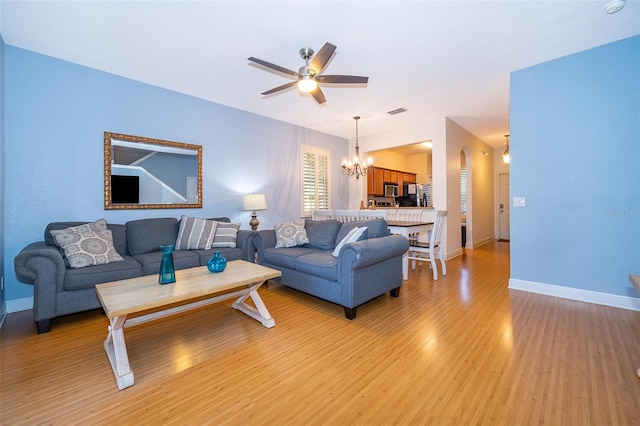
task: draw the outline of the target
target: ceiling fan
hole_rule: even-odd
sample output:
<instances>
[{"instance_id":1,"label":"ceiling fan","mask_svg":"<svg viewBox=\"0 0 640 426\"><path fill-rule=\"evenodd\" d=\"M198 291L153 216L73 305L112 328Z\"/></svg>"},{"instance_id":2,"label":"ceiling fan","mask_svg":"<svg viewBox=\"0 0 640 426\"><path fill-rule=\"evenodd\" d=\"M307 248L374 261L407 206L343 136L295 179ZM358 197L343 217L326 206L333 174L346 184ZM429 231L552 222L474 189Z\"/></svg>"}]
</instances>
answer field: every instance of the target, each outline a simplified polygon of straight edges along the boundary
<instances>
[{"instance_id":1,"label":"ceiling fan","mask_svg":"<svg viewBox=\"0 0 640 426\"><path fill-rule=\"evenodd\" d=\"M336 46L326 42L314 57L314 50L310 48L303 48L299 50L299 54L305 61L305 65L300 68L298 72L271 63L254 57L249 57L248 60L276 71L296 77L296 81L292 81L262 93L262 95L268 95L297 85L298 88L301 92L310 93L319 105L327 101L318 83L339 84L366 84L368 81L368 77L344 75L319 75L321 73L336 50Z\"/></svg>"}]
</instances>

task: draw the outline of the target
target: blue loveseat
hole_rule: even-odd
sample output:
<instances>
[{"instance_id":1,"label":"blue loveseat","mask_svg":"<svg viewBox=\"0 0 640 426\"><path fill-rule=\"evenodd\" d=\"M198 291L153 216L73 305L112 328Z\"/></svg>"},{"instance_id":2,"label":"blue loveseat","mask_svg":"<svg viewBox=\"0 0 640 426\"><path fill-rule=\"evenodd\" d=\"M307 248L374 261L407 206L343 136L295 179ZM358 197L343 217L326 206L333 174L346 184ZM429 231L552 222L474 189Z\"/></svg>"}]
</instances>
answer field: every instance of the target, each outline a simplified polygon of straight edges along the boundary
<instances>
[{"instance_id":1,"label":"blue loveseat","mask_svg":"<svg viewBox=\"0 0 640 426\"><path fill-rule=\"evenodd\" d=\"M175 218L150 218L130 221L125 224L107 224L107 228L111 231L114 248L124 260L73 269L69 267L51 235L50 230L59 230L84 224L86 222L56 222L48 224L44 232L44 241L34 242L25 247L14 259L16 275L21 282L34 285L34 295L33 316L37 326L38 333L44 333L50 330L52 319L56 317L102 307L94 289L95 284L153 274L158 274L161 260L160 245L175 244L181 223ZM173 252L174 265L176 269L183 269L205 265L215 251L221 251L223 256L229 260L236 260L240 259L254 261L255 253L252 241L253 231L238 230L235 247L219 247L210 249L178 250ZM229 222L229 218L214 218L219 222Z\"/></svg>"},{"instance_id":2,"label":"blue loveseat","mask_svg":"<svg viewBox=\"0 0 640 426\"><path fill-rule=\"evenodd\" d=\"M355 319L358 306L389 291L392 297L398 297L402 279L402 257L409 247L408 240L402 236L390 234L386 221L382 219L342 223L334 220L318 221L306 220L304 226L309 243L293 247L276 247L277 237L275 230L265 230L257 231L253 239L257 252L257 263L282 271L282 276L278 279L282 284L344 307L346 319ZM367 227L360 240L343 245L336 258L333 254L335 247L354 227Z\"/></svg>"}]
</instances>

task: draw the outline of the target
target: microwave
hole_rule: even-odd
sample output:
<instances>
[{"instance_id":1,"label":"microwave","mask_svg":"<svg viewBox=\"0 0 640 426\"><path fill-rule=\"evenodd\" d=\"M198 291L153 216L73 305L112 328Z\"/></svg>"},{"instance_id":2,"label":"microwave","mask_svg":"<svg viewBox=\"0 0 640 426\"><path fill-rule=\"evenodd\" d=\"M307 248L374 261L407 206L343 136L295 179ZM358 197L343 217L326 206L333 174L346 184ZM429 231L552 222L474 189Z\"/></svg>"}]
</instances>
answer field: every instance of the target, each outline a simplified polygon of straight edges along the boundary
<instances>
[{"instance_id":1,"label":"microwave","mask_svg":"<svg viewBox=\"0 0 640 426\"><path fill-rule=\"evenodd\" d=\"M397 197L398 195L398 185L396 184L385 184L384 187L384 196L387 197Z\"/></svg>"}]
</instances>

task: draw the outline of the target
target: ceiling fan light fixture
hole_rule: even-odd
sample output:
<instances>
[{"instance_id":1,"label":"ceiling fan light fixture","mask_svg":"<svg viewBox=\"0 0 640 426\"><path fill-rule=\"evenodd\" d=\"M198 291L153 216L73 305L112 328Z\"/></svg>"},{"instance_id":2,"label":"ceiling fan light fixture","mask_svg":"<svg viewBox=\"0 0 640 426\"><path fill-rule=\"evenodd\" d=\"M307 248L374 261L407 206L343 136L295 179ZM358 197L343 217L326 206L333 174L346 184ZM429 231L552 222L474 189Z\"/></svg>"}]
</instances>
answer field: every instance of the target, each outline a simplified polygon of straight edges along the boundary
<instances>
[{"instance_id":1,"label":"ceiling fan light fixture","mask_svg":"<svg viewBox=\"0 0 640 426\"><path fill-rule=\"evenodd\" d=\"M604 9L607 14L612 14L616 13L622 9L625 5L626 4L626 0L612 0L605 4Z\"/></svg>"},{"instance_id":2,"label":"ceiling fan light fixture","mask_svg":"<svg viewBox=\"0 0 640 426\"><path fill-rule=\"evenodd\" d=\"M346 84L351 85L368 83L368 77L347 75L323 75L322 73L332 57L337 47L330 43L325 43L319 51L314 55L313 49L307 48L303 48L299 50L300 55L305 62L305 65L299 68L298 72L289 69L254 57L249 57L248 60L256 64L296 78L287 83L261 93L263 95L270 95L290 88L296 85L300 93L310 93L312 98L320 105L327 101L321 89L321 83L334 84Z\"/></svg>"},{"instance_id":3,"label":"ceiling fan light fixture","mask_svg":"<svg viewBox=\"0 0 640 426\"><path fill-rule=\"evenodd\" d=\"M297 84L298 88L301 92L308 93L314 91L317 87L317 83L315 79L313 77L309 76L303 76L298 82Z\"/></svg>"}]
</instances>

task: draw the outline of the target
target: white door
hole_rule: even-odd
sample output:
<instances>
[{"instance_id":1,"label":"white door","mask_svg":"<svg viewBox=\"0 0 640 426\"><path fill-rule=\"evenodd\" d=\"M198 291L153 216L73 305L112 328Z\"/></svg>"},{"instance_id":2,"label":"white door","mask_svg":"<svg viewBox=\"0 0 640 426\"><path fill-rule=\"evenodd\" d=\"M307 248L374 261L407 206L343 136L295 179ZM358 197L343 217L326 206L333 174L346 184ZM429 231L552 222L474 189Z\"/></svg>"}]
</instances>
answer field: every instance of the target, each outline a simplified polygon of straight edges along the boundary
<instances>
[{"instance_id":1,"label":"white door","mask_svg":"<svg viewBox=\"0 0 640 426\"><path fill-rule=\"evenodd\" d=\"M509 225L509 176L508 172L503 174L499 174L499 234L498 236L499 240L510 240Z\"/></svg>"}]
</instances>

